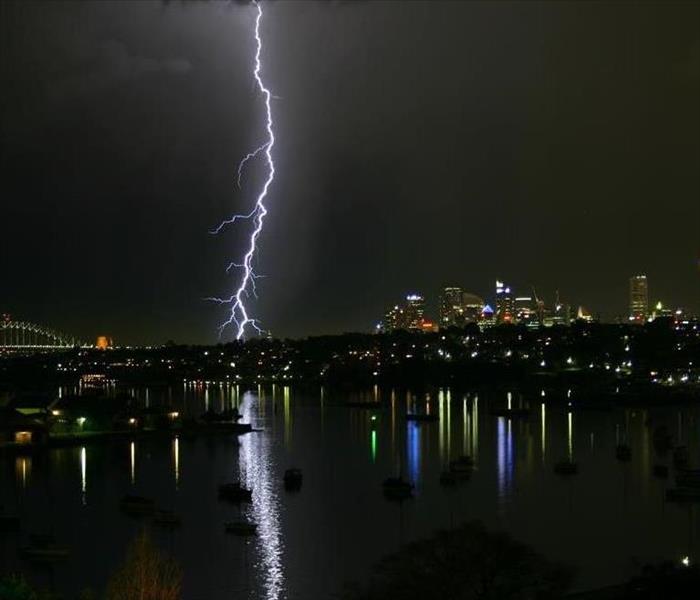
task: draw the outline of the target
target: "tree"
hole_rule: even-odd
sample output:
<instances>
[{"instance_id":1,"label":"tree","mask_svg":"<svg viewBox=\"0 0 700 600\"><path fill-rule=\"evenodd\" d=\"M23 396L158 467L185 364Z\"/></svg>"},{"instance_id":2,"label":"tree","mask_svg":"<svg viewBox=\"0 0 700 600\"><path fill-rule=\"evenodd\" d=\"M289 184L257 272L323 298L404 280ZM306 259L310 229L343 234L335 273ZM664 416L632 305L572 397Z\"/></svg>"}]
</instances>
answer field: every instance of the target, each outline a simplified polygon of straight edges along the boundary
<instances>
[{"instance_id":1,"label":"tree","mask_svg":"<svg viewBox=\"0 0 700 600\"><path fill-rule=\"evenodd\" d=\"M39 598L38 594L32 589L23 577L14 575L0 579L0 599L5 600L38 600Z\"/></svg>"},{"instance_id":2,"label":"tree","mask_svg":"<svg viewBox=\"0 0 700 600\"><path fill-rule=\"evenodd\" d=\"M109 582L107 590L107 600L176 600L180 598L182 574L179 566L171 559L162 555L160 551L154 546L147 534L143 532L133 541L128 550L125 563Z\"/></svg>"},{"instance_id":3,"label":"tree","mask_svg":"<svg viewBox=\"0 0 700 600\"><path fill-rule=\"evenodd\" d=\"M571 583L572 573L569 569L545 559L530 548L511 539L506 533L488 533L480 523L472 522L450 531L441 531L432 539L411 543L396 553L385 558L374 567L368 584L365 589L349 591L346 597L350 600L423 600L427 598L439 598L443 600L547 600L561 598Z\"/></svg>"}]
</instances>

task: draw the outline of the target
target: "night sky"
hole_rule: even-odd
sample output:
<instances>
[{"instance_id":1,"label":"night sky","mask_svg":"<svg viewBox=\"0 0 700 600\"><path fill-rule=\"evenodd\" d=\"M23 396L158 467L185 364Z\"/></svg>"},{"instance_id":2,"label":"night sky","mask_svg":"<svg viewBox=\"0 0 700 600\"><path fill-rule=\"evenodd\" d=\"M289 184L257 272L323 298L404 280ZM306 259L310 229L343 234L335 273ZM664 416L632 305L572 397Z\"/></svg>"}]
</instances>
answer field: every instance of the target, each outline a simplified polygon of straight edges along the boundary
<instances>
[{"instance_id":1,"label":"night sky","mask_svg":"<svg viewBox=\"0 0 700 600\"><path fill-rule=\"evenodd\" d=\"M639 272L648 274L651 300L700 310L700 3L296 2L264 2L264 77L275 93L277 176L269 194L269 212L256 269L263 275L254 312L277 337L371 329L387 307L409 291L421 291L434 301L442 285L458 284L490 300L497 276L529 295L533 283L549 303L558 288L563 299L609 318L626 313L628 277ZM216 238L206 233L233 212L249 212L263 170L251 168L241 191L234 185L238 160L263 139L263 106L252 78L254 8L243 3L151 2L15 3L0 1L0 310L89 339L107 333L120 343L213 342L225 311L201 298L229 294L236 280L224 267L239 255L247 227L235 225Z\"/></svg>"}]
</instances>

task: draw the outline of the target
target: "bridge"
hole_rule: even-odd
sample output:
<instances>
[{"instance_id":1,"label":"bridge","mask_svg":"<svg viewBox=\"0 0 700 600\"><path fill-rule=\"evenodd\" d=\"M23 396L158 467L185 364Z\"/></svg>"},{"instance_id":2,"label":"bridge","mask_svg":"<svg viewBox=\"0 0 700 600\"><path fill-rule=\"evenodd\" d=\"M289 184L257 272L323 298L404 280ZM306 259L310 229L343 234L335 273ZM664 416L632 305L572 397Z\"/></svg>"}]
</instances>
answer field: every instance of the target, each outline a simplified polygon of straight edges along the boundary
<instances>
[{"instance_id":1,"label":"bridge","mask_svg":"<svg viewBox=\"0 0 700 600\"><path fill-rule=\"evenodd\" d=\"M49 328L33 323L25 321L16 321L6 318L0 321L0 349L13 350L40 350L65 349L87 345L74 337L72 337L55 331Z\"/></svg>"}]
</instances>

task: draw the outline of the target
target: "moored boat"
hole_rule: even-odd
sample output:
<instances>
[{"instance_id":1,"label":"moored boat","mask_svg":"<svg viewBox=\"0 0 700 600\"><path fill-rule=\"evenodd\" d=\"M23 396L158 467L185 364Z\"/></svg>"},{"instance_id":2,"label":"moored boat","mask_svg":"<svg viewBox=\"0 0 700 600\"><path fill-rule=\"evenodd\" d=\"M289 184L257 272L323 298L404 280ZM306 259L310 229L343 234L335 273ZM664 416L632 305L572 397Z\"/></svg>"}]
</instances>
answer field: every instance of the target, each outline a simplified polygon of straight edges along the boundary
<instances>
[{"instance_id":1,"label":"moored boat","mask_svg":"<svg viewBox=\"0 0 700 600\"><path fill-rule=\"evenodd\" d=\"M513 418L528 418L531 414L531 410L526 408L518 408L510 409L506 408L500 409L497 408L490 411L493 416Z\"/></svg>"},{"instance_id":2,"label":"moored boat","mask_svg":"<svg viewBox=\"0 0 700 600\"><path fill-rule=\"evenodd\" d=\"M391 499L404 499L412 497L412 493L414 485L408 481L404 480L402 476L390 477L384 480L382 487L386 496Z\"/></svg>"},{"instance_id":3,"label":"moored boat","mask_svg":"<svg viewBox=\"0 0 700 600\"><path fill-rule=\"evenodd\" d=\"M0 513L0 532L4 532L15 531L19 530L20 526L20 520L17 516Z\"/></svg>"},{"instance_id":4,"label":"moored boat","mask_svg":"<svg viewBox=\"0 0 700 600\"><path fill-rule=\"evenodd\" d=\"M621 461L626 462L630 461L632 456L631 448L629 446L624 444L621 444L616 447L616 456L617 460Z\"/></svg>"},{"instance_id":5,"label":"moored boat","mask_svg":"<svg viewBox=\"0 0 700 600\"><path fill-rule=\"evenodd\" d=\"M62 560L67 558L69 553L67 549L56 545L54 535L50 534L31 534L29 537L30 545L20 549L20 557L27 560L39 562L46 562Z\"/></svg>"},{"instance_id":6,"label":"moored boat","mask_svg":"<svg viewBox=\"0 0 700 600\"><path fill-rule=\"evenodd\" d=\"M406 421L421 422L434 422L439 420L438 414L414 413L406 413Z\"/></svg>"},{"instance_id":7,"label":"moored boat","mask_svg":"<svg viewBox=\"0 0 700 600\"><path fill-rule=\"evenodd\" d=\"M244 487L238 482L230 483L220 485L218 490L219 498L232 502L241 503L248 503L252 502L252 490Z\"/></svg>"},{"instance_id":8,"label":"moored boat","mask_svg":"<svg viewBox=\"0 0 700 600\"><path fill-rule=\"evenodd\" d=\"M247 521L236 521L232 522L225 523L225 532L241 536L249 536L256 535L257 531L257 524Z\"/></svg>"},{"instance_id":9,"label":"moored boat","mask_svg":"<svg viewBox=\"0 0 700 600\"><path fill-rule=\"evenodd\" d=\"M653 475L658 478L663 479L668 478L669 470L668 466L659 464L653 466Z\"/></svg>"},{"instance_id":10,"label":"moored boat","mask_svg":"<svg viewBox=\"0 0 700 600\"><path fill-rule=\"evenodd\" d=\"M440 484L444 486L453 486L457 484L458 480L457 474L452 471L443 471L440 476Z\"/></svg>"},{"instance_id":11,"label":"moored boat","mask_svg":"<svg viewBox=\"0 0 700 600\"><path fill-rule=\"evenodd\" d=\"M475 464L474 460L471 456L463 455L454 460L450 461L449 467L451 472L458 474L469 474L474 468Z\"/></svg>"},{"instance_id":12,"label":"moored boat","mask_svg":"<svg viewBox=\"0 0 700 600\"><path fill-rule=\"evenodd\" d=\"M20 549L20 557L26 560L41 562L46 562L64 560L68 558L70 552L65 548L48 544L47 546L31 546Z\"/></svg>"},{"instance_id":13,"label":"moored boat","mask_svg":"<svg viewBox=\"0 0 700 600\"><path fill-rule=\"evenodd\" d=\"M291 491L297 491L301 488L303 480L303 475L301 469L295 468L290 468L285 471L284 478L284 485L286 490Z\"/></svg>"},{"instance_id":14,"label":"moored boat","mask_svg":"<svg viewBox=\"0 0 700 600\"><path fill-rule=\"evenodd\" d=\"M381 408L381 403L377 401L352 401L344 403L344 407L361 409L374 410Z\"/></svg>"},{"instance_id":15,"label":"moored boat","mask_svg":"<svg viewBox=\"0 0 700 600\"><path fill-rule=\"evenodd\" d=\"M700 469L679 469L676 474L676 484L680 487L685 487L700 488Z\"/></svg>"},{"instance_id":16,"label":"moored boat","mask_svg":"<svg viewBox=\"0 0 700 600\"><path fill-rule=\"evenodd\" d=\"M689 457L688 448L685 446L679 446L674 449L673 453L673 457L674 465L679 468L686 467L689 461Z\"/></svg>"},{"instance_id":17,"label":"moored boat","mask_svg":"<svg viewBox=\"0 0 700 600\"><path fill-rule=\"evenodd\" d=\"M153 517L153 522L158 525L165 527L177 527L182 524L182 520L180 516L173 512L168 510L156 510Z\"/></svg>"},{"instance_id":18,"label":"moored boat","mask_svg":"<svg viewBox=\"0 0 700 600\"><path fill-rule=\"evenodd\" d=\"M578 467L577 463L568 460L557 463L554 467L554 472L559 475L565 476L569 476L574 475L578 473Z\"/></svg>"},{"instance_id":19,"label":"moored boat","mask_svg":"<svg viewBox=\"0 0 700 600\"><path fill-rule=\"evenodd\" d=\"M666 500L676 502L700 502L700 489L694 488L671 488L666 491Z\"/></svg>"},{"instance_id":20,"label":"moored boat","mask_svg":"<svg viewBox=\"0 0 700 600\"><path fill-rule=\"evenodd\" d=\"M152 514L155 509L155 502L151 499L139 496L131 495L125 495L120 502L120 507L123 512L133 516L142 516Z\"/></svg>"}]
</instances>

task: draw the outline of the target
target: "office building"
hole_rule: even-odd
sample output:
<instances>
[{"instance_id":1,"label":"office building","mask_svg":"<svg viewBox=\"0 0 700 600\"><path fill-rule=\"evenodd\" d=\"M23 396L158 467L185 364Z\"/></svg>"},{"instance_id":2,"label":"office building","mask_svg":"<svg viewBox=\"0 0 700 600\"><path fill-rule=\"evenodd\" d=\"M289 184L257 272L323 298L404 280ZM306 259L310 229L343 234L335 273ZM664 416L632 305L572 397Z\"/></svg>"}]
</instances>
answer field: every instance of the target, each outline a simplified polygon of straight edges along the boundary
<instances>
[{"instance_id":1,"label":"office building","mask_svg":"<svg viewBox=\"0 0 700 600\"><path fill-rule=\"evenodd\" d=\"M646 275L638 275L630 278L629 283L629 321L636 323L644 323L649 315L648 298L648 284Z\"/></svg>"},{"instance_id":2,"label":"office building","mask_svg":"<svg viewBox=\"0 0 700 600\"><path fill-rule=\"evenodd\" d=\"M495 315L496 323L500 324L505 323L513 323L515 319L515 297L510 287L498 280L496 282L496 308Z\"/></svg>"}]
</instances>

